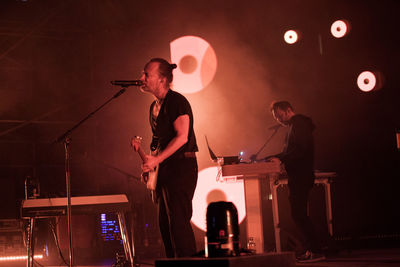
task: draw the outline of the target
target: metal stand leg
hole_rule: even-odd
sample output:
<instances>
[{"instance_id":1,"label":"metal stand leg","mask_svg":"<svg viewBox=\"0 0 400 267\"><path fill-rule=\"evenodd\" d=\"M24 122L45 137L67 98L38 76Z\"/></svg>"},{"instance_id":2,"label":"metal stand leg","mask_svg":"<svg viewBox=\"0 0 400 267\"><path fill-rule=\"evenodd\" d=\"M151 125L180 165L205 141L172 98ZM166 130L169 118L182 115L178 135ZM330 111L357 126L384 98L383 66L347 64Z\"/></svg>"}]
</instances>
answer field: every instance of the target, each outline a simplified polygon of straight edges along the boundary
<instances>
[{"instance_id":1,"label":"metal stand leg","mask_svg":"<svg viewBox=\"0 0 400 267\"><path fill-rule=\"evenodd\" d=\"M276 251L281 252L280 228L279 215L278 201L277 196L277 188L281 185L288 183L287 179L283 179L277 180L278 176L270 176L270 188L272 196L272 211L274 226L275 237ZM322 184L324 187L325 194L326 212L326 216L329 232L332 237L333 235L333 224L332 213L331 194L330 185L331 181L329 177L334 177L337 175L334 173L319 173L317 179L315 180L315 184Z\"/></svg>"},{"instance_id":2,"label":"metal stand leg","mask_svg":"<svg viewBox=\"0 0 400 267\"><path fill-rule=\"evenodd\" d=\"M324 182L325 189L325 193L326 209L326 213L327 223L330 235L333 236L333 224L332 211L331 196L330 183L328 179L327 180L325 184Z\"/></svg>"},{"instance_id":3,"label":"metal stand leg","mask_svg":"<svg viewBox=\"0 0 400 267\"><path fill-rule=\"evenodd\" d=\"M264 253L264 237L263 232L262 209L262 200L260 184L260 179L256 178L249 178L244 180L245 198L246 203L247 229L247 234L248 240L253 239L256 245L256 253Z\"/></svg>"},{"instance_id":4,"label":"metal stand leg","mask_svg":"<svg viewBox=\"0 0 400 267\"><path fill-rule=\"evenodd\" d=\"M34 249L34 226L35 220L34 218L30 218L29 221L29 225L27 241L27 267L33 267Z\"/></svg>"},{"instance_id":5,"label":"metal stand leg","mask_svg":"<svg viewBox=\"0 0 400 267\"><path fill-rule=\"evenodd\" d=\"M131 248L128 235L126 226L124 213L120 212L117 212L122 241L123 241L124 250L126 259L130 262L131 266L131 267L135 267L134 257L135 257L134 243L133 240L132 241L132 250ZM132 235L132 239L133 239L133 233Z\"/></svg>"},{"instance_id":6,"label":"metal stand leg","mask_svg":"<svg viewBox=\"0 0 400 267\"><path fill-rule=\"evenodd\" d=\"M270 189L272 197L272 211L274 226L275 242L276 248L276 252L281 252L280 227L279 216L278 202L277 193L277 189L280 183L276 183L276 181L277 177L270 177Z\"/></svg>"}]
</instances>

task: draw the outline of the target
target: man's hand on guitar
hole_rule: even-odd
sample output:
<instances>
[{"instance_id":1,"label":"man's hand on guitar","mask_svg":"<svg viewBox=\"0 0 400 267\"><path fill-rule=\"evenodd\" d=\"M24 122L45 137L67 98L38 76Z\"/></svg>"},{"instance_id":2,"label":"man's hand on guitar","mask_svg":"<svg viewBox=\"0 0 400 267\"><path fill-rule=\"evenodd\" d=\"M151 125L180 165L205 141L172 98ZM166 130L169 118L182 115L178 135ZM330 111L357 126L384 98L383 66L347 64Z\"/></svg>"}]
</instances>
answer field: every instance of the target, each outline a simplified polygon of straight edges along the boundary
<instances>
[{"instance_id":1,"label":"man's hand on guitar","mask_svg":"<svg viewBox=\"0 0 400 267\"><path fill-rule=\"evenodd\" d=\"M149 177L149 173L147 172L142 172L141 175L141 182L147 184Z\"/></svg>"},{"instance_id":2,"label":"man's hand on guitar","mask_svg":"<svg viewBox=\"0 0 400 267\"><path fill-rule=\"evenodd\" d=\"M159 164L158 158L155 156L150 155L146 155L146 159L142 166L142 170L143 172L147 172L154 171L155 167Z\"/></svg>"},{"instance_id":3,"label":"man's hand on guitar","mask_svg":"<svg viewBox=\"0 0 400 267\"><path fill-rule=\"evenodd\" d=\"M147 156L141 147L141 142L142 138L138 136L135 136L135 137L131 139L131 145L136 152L138 152L139 155L143 162L142 167L141 181L146 184L147 190L148 188L151 192L153 202L156 202L155 197L156 199L156 193L155 195L154 191L156 188L157 183L158 167L158 163L161 161L156 156L148 155Z\"/></svg>"}]
</instances>

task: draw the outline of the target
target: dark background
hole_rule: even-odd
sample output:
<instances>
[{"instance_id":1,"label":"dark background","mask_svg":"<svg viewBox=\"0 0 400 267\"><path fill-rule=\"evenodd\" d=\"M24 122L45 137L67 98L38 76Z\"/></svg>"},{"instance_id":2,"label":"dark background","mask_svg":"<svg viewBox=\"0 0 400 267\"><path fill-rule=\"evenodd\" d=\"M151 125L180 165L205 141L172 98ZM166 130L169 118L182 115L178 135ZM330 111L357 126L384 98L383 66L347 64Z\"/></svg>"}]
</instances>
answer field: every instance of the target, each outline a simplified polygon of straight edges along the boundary
<instances>
[{"instance_id":1,"label":"dark background","mask_svg":"<svg viewBox=\"0 0 400 267\"><path fill-rule=\"evenodd\" d=\"M396 71L399 59L398 40L397 1L200 1L134 1L130 0L34 1L17 1L5 0L0 2L0 144L1 218L18 217L18 200L24 197L23 184L27 175L39 178L42 196L61 196L65 194L64 147L51 142L116 93L118 89L110 86L109 81L117 79L138 79L145 63L152 57L170 58L169 43L178 37L189 35L200 36L210 43L216 52L218 66L215 78L203 91L187 95L195 115L195 129L200 149L198 156L200 170L211 166L204 139L205 134L218 154L236 154L243 149L247 155L257 152L269 135L268 128L275 123L269 112L269 104L274 100L288 100L294 105L295 111L312 117L316 125L316 169L339 173L332 190L335 235L353 238L383 236L399 240L398 194L400 153L396 148L395 131L400 128L399 81ZM72 135L72 195L127 193L142 223L154 223L154 209L144 187L134 178L140 175L140 160L128 145L133 135L142 135L146 147L150 140L150 131L147 121L148 107L153 98L132 87L125 94L113 101L79 128ZM364 70L380 71L384 78L383 88L365 94L357 88L356 77ZM347 19L351 24L350 35L336 40L330 33L330 24L337 19ZM259 156L277 153L282 147L283 128ZM282 34L290 28L301 32L301 41L291 46L284 43Z\"/></svg>"}]
</instances>

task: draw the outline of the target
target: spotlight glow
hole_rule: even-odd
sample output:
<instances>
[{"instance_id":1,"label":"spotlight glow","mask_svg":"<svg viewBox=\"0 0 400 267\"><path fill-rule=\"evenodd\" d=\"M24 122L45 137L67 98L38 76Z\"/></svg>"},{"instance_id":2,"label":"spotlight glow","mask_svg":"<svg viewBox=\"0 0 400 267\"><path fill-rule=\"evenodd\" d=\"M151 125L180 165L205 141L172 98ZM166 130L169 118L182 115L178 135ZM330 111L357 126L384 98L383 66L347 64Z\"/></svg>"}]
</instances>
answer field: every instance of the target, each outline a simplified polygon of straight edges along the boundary
<instances>
[{"instance_id":1,"label":"spotlight glow","mask_svg":"<svg viewBox=\"0 0 400 267\"><path fill-rule=\"evenodd\" d=\"M23 260L27 260L28 256L26 255L22 256L10 256L0 257L0 262L3 261L10 261ZM43 259L43 255L39 254L41 255L34 255L34 259Z\"/></svg>"},{"instance_id":2,"label":"spotlight glow","mask_svg":"<svg viewBox=\"0 0 400 267\"><path fill-rule=\"evenodd\" d=\"M173 71L174 77L173 85L175 90L184 93L194 93L200 91L211 82L215 75L217 67L217 59L214 50L210 44L202 38L194 36L184 36L170 42L171 62L178 64L178 68Z\"/></svg>"},{"instance_id":3,"label":"spotlight glow","mask_svg":"<svg viewBox=\"0 0 400 267\"><path fill-rule=\"evenodd\" d=\"M299 35L298 34L295 30L289 30L285 32L284 37L285 42L289 44L293 44L297 42L298 40Z\"/></svg>"},{"instance_id":4,"label":"spotlight glow","mask_svg":"<svg viewBox=\"0 0 400 267\"><path fill-rule=\"evenodd\" d=\"M244 187L243 180L238 180L235 182L225 182L223 183L215 181L218 174L218 167L210 167L199 172L198 180L196 190L192 201L193 213L191 220L199 229L206 231L206 212L209 203L219 201L228 201L234 203L238 211L239 224L242 222L246 215L245 204Z\"/></svg>"},{"instance_id":5,"label":"spotlight glow","mask_svg":"<svg viewBox=\"0 0 400 267\"><path fill-rule=\"evenodd\" d=\"M332 35L336 38L341 38L348 34L350 26L349 28L349 24L350 25L347 21L343 20L338 20L331 24L331 31Z\"/></svg>"},{"instance_id":6,"label":"spotlight glow","mask_svg":"<svg viewBox=\"0 0 400 267\"><path fill-rule=\"evenodd\" d=\"M375 89L375 88L377 81L376 77L373 72L368 71L364 71L359 75L357 80L357 84L360 90L365 92L369 92Z\"/></svg>"}]
</instances>

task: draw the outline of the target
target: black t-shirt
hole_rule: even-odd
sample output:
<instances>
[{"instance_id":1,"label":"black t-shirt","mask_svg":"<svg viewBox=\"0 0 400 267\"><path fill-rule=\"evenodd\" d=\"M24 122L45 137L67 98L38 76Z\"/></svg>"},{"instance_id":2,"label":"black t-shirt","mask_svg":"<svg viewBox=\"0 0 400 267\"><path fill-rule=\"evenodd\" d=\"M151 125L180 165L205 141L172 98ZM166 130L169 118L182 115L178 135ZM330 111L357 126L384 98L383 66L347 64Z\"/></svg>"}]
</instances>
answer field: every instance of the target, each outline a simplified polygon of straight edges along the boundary
<instances>
[{"instance_id":1,"label":"black t-shirt","mask_svg":"<svg viewBox=\"0 0 400 267\"><path fill-rule=\"evenodd\" d=\"M156 101L153 102L150 107L150 123L153 134L153 139L151 149L159 148L161 152L176 135L173 123L179 116L187 114L189 116L190 124L189 122L188 142L186 143L166 160L182 157L184 152L197 152L198 150L196 139L193 127L193 116L190 104L184 96L177 92L169 90L164 99L159 112L157 119L154 119L152 115L152 111Z\"/></svg>"}]
</instances>

